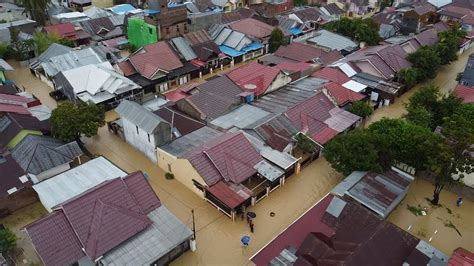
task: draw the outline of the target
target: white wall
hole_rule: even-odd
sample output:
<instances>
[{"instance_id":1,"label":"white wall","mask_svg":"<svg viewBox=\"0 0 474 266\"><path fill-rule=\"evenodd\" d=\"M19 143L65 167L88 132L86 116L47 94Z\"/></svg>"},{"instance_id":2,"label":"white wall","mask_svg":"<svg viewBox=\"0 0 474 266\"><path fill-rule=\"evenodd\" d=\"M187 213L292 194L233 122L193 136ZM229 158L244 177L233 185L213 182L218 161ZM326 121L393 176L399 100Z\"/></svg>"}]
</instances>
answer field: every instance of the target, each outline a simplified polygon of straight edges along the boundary
<instances>
[{"instance_id":1,"label":"white wall","mask_svg":"<svg viewBox=\"0 0 474 266\"><path fill-rule=\"evenodd\" d=\"M150 134L150 140L148 140L148 134L140 128L138 128L138 135L136 125L130 122L129 120L122 118L123 126L124 133L126 142L133 146L140 151L146 155L149 159L155 163L157 163L157 159L155 149L156 145L155 136L152 134Z\"/></svg>"},{"instance_id":2,"label":"white wall","mask_svg":"<svg viewBox=\"0 0 474 266\"><path fill-rule=\"evenodd\" d=\"M43 172L36 176L39 181L43 181L49 178L59 174L66 171L70 169L70 167L69 163L65 163L67 164L60 165L58 166Z\"/></svg>"},{"instance_id":3,"label":"white wall","mask_svg":"<svg viewBox=\"0 0 474 266\"><path fill-rule=\"evenodd\" d=\"M272 82L270 86L267 90L266 93L268 93L276 90L291 82L291 78L288 76L280 72L273 82Z\"/></svg>"}]
</instances>

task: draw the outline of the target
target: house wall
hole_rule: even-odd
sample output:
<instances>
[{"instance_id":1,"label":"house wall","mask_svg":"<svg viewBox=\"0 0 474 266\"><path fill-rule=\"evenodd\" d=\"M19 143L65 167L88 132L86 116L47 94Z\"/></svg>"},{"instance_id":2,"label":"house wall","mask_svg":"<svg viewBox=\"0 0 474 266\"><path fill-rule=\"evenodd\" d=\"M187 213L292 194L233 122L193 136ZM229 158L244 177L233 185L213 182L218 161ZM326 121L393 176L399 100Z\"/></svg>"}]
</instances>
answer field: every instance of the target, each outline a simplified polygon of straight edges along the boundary
<instances>
[{"instance_id":1,"label":"house wall","mask_svg":"<svg viewBox=\"0 0 474 266\"><path fill-rule=\"evenodd\" d=\"M276 78L271 84L270 86L265 93L268 93L276 90L291 82L291 77L284 74L280 72L278 76Z\"/></svg>"},{"instance_id":2,"label":"house wall","mask_svg":"<svg viewBox=\"0 0 474 266\"><path fill-rule=\"evenodd\" d=\"M143 19L133 18L128 21L127 35L128 33L128 39L131 45L135 48L143 47L148 44L154 43L158 41L157 27L155 25L151 25L145 22Z\"/></svg>"},{"instance_id":3,"label":"house wall","mask_svg":"<svg viewBox=\"0 0 474 266\"><path fill-rule=\"evenodd\" d=\"M8 148L12 149L24 138L29 134L36 135L43 135L42 132L33 130L22 129L14 138L10 140L10 141L7 145Z\"/></svg>"},{"instance_id":4,"label":"house wall","mask_svg":"<svg viewBox=\"0 0 474 266\"><path fill-rule=\"evenodd\" d=\"M76 94L74 93L74 89L65 77L62 72L59 72L53 79L53 85L55 90L61 90L68 99L74 102L78 101L77 100Z\"/></svg>"},{"instance_id":5,"label":"house wall","mask_svg":"<svg viewBox=\"0 0 474 266\"><path fill-rule=\"evenodd\" d=\"M43 181L49 178L59 174L68 170L71 168L68 162L67 164L60 165L58 166L43 172L36 176L39 181Z\"/></svg>"},{"instance_id":6,"label":"house wall","mask_svg":"<svg viewBox=\"0 0 474 266\"><path fill-rule=\"evenodd\" d=\"M174 178L180 182L195 193L204 199L204 192L198 189L194 186L193 179L199 183L203 186L207 185L206 184L202 177L199 174L188 160L184 159L178 158L158 148L157 150L158 166L166 172L170 172L174 174Z\"/></svg>"},{"instance_id":7,"label":"house wall","mask_svg":"<svg viewBox=\"0 0 474 266\"><path fill-rule=\"evenodd\" d=\"M12 194L5 197L0 198L0 218L4 217L21 208L25 207L38 201L38 197L35 191L31 188L23 188Z\"/></svg>"},{"instance_id":8,"label":"house wall","mask_svg":"<svg viewBox=\"0 0 474 266\"><path fill-rule=\"evenodd\" d=\"M123 125L123 129L125 137L125 141L146 155L149 159L155 163L157 163L157 159L155 149L157 143L156 136L152 134L149 134L140 128L138 128L138 134L137 131L137 126L130 121L124 118L122 118Z\"/></svg>"},{"instance_id":9,"label":"house wall","mask_svg":"<svg viewBox=\"0 0 474 266\"><path fill-rule=\"evenodd\" d=\"M179 110L185 113L193 118L200 120L204 120L207 118L199 112L199 111L186 101L186 99L180 99L176 104Z\"/></svg>"}]
</instances>

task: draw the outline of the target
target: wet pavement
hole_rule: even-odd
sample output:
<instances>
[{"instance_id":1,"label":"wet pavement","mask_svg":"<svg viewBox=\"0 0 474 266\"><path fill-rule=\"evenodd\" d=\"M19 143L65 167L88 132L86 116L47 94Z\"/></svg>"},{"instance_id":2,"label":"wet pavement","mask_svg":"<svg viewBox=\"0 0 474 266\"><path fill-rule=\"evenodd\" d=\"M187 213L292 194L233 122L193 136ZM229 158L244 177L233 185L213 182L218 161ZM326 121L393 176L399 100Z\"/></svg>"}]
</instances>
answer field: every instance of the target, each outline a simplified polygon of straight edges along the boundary
<instances>
[{"instance_id":1,"label":"wet pavement","mask_svg":"<svg viewBox=\"0 0 474 266\"><path fill-rule=\"evenodd\" d=\"M140 170L147 173L151 184L165 206L190 227L192 223L191 218L191 209L195 210L197 237L197 251L186 253L175 261L174 265L244 265L249 263L248 259L316 202L327 194L341 180L341 175L335 172L324 159L318 159L299 174L289 178L283 187L270 194L269 198L264 199L255 206L249 209L257 214L255 222L255 234L250 233L245 221L238 220L234 222L175 180L165 180L164 172L155 165L139 152L103 127L95 137L85 140L86 146L92 153L104 156L128 172ZM38 97L46 105L53 108L57 105L48 94L52 89L31 75L28 69L21 69L15 62L9 62L15 67L15 71L7 73L8 78L14 80L19 87L23 86ZM462 55L458 61L444 68L433 82L440 86L444 92L454 88L456 74L462 71L466 63L468 54L474 52L474 47ZM397 99L395 104L377 110L369 120L367 124L378 120L385 116L390 117L400 117L404 112L404 104L419 86ZM466 233L461 241L444 240L444 244L434 238L433 244L449 254L452 249L460 245L469 248L473 246L467 239L472 239L472 234ZM403 202L389 219L406 229L404 222L416 224L410 218L411 213L404 212ZM417 191L418 183L424 181L417 181L406 198L408 202L415 195L422 197L427 197L431 196L432 185L426 183L424 189ZM473 231L466 223L472 222L467 214L461 214L462 219L453 220L457 227L464 231ZM240 239L245 234L250 234L251 238L250 245L245 249L241 248ZM434 215L428 215L426 221L419 219L421 223L436 224ZM109 111L106 116L107 121L114 120L118 115L113 111ZM462 208L472 208L472 202L468 202ZM270 217L269 212L276 212L275 217ZM445 234L442 229L438 229L443 238ZM444 197L443 193L441 201L444 205Z\"/></svg>"}]
</instances>

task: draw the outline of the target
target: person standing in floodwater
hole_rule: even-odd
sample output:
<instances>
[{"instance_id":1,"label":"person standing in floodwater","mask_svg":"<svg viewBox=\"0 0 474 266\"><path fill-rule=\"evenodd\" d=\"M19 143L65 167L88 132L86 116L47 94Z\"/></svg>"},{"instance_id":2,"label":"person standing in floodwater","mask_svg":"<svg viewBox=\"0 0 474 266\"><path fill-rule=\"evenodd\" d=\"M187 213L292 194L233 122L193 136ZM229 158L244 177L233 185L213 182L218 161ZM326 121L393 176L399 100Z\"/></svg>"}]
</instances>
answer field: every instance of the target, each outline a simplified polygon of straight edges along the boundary
<instances>
[{"instance_id":1,"label":"person standing in floodwater","mask_svg":"<svg viewBox=\"0 0 474 266\"><path fill-rule=\"evenodd\" d=\"M457 202L456 200L457 207L460 207L462 205L463 201L464 200L460 197L461 198L458 198Z\"/></svg>"}]
</instances>

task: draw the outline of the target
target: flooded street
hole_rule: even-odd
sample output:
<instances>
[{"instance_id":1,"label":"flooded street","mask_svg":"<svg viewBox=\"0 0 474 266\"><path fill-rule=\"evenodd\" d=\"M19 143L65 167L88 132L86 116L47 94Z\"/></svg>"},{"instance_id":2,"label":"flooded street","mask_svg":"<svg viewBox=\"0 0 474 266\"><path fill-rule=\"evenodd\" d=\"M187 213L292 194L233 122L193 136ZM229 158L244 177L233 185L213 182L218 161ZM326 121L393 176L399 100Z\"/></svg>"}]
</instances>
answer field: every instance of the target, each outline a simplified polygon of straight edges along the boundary
<instances>
[{"instance_id":1,"label":"flooded street","mask_svg":"<svg viewBox=\"0 0 474 266\"><path fill-rule=\"evenodd\" d=\"M250 234L251 240L248 248L242 249L240 241L242 235L250 233L245 221L237 219L234 223L226 216L175 180L165 180L164 172L139 152L115 135L111 134L106 127L102 127L97 136L85 140L86 146L93 154L102 155L129 173L140 170L147 173L151 184L165 206L190 227L192 226L191 209L195 211L197 235L197 251L186 253L175 261L174 265L222 265L231 263L233 265L244 265L249 263L249 258L315 203L326 195L341 179L341 175L335 172L324 159L319 159L306 168L299 174L289 177L284 186L250 209L257 214L254 234ZM441 203L452 210L453 218L445 209L429 210L428 216L416 217L406 209L406 204L428 204L423 198L431 196L433 185L421 180L413 184L407 197L389 219L406 230L412 224L411 234L427 240L433 235L434 230L438 229L438 233L431 242L449 255L454 248L461 245L467 248L473 248L473 202L465 202L461 208L454 207L456 195L445 191L441 196ZM15 62L8 62L17 70L7 73L7 77L39 98L46 105L54 109L56 103L48 94L52 89L29 73L29 69L22 68ZM459 60L443 68L435 79L425 84L435 83L445 92L452 90L456 84L455 78L457 73L462 71L466 63L468 54L474 52L474 47L462 55ZM377 110L372 117L368 119L367 125L384 117L400 117L404 112L404 104L408 99L422 85L418 85L397 100L395 104ZM43 215L41 206L33 205L28 219L20 214L12 216L19 220L13 228L19 228L25 222L21 219L32 220ZM464 237L460 238L452 228L442 225L448 218L461 232ZM106 117L107 122L113 120L118 116L114 111L108 111ZM416 232L426 228L426 238L418 236ZM275 217L270 217L269 212L276 212Z\"/></svg>"}]
</instances>

